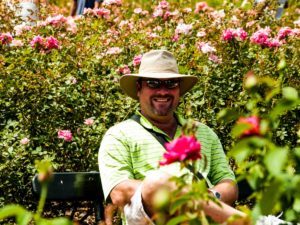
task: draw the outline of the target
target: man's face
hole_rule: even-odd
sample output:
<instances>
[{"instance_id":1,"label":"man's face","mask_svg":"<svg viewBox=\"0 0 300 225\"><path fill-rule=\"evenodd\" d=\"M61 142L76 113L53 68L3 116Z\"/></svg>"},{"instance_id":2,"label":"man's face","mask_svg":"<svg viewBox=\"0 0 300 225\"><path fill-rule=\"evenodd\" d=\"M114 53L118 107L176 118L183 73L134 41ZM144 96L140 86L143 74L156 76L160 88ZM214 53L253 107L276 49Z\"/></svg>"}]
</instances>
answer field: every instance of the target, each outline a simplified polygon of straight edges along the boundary
<instances>
[{"instance_id":1,"label":"man's face","mask_svg":"<svg viewBox=\"0 0 300 225\"><path fill-rule=\"evenodd\" d=\"M142 79L137 84L137 91L138 89L137 96L138 94L141 109L141 113L147 118L154 120L156 120L163 117L172 116L174 111L179 104L180 90L179 86L181 82L177 79Z\"/></svg>"}]
</instances>

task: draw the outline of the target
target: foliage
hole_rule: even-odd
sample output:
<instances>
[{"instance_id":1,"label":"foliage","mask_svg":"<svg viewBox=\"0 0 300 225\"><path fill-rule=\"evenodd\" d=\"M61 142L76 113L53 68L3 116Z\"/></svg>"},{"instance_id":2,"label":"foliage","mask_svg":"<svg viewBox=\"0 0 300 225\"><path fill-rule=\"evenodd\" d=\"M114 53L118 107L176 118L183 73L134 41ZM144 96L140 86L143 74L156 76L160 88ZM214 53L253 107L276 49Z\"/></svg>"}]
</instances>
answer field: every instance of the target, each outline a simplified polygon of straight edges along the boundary
<instances>
[{"instance_id":1,"label":"foliage","mask_svg":"<svg viewBox=\"0 0 300 225\"><path fill-rule=\"evenodd\" d=\"M0 220L3 221L3 220L11 217L15 218L16 223L20 225L34 224L39 225L71 225L72 222L65 218L45 219L41 217L47 194L47 183L51 178L51 173L52 169L49 161L43 160L45 161L36 162L36 165L39 172L39 180L41 183L41 195L38 206L37 211L34 213L27 210L23 207L19 205L13 204L7 205L0 209Z\"/></svg>"},{"instance_id":2,"label":"foliage","mask_svg":"<svg viewBox=\"0 0 300 225\"><path fill-rule=\"evenodd\" d=\"M248 111L248 115L251 120L248 120L248 127L240 119L233 128L231 133L237 140L229 154L236 160L237 168L235 171L239 180L246 179L253 190L253 194L249 197L255 200L255 202L252 213L253 218L256 219L261 215L278 214L284 211L284 218L289 221L300 221L298 204L300 194L298 188L300 179L299 160L299 147L293 147L288 144L280 145L273 142L273 138L274 132L281 123L279 118L284 114L300 105L300 99L297 92L294 88L288 87L280 88L278 81L267 78L260 78L250 75L245 81L246 84L250 79L254 81L251 86L247 86L246 90L251 97L246 105ZM220 118L226 119L226 118L240 115L232 109L228 110L224 109L220 114ZM273 98L278 95L282 98L274 103ZM262 110L261 105L265 105L267 110ZM298 144L300 137L298 130Z\"/></svg>"},{"instance_id":3,"label":"foliage","mask_svg":"<svg viewBox=\"0 0 300 225\"><path fill-rule=\"evenodd\" d=\"M14 202L34 206L30 183L31 178L36 171L33 165L35 160L46 158L52 162L56 171L82 171L97 170L97 153L101 138L108 127L129 117L137 108L137 103L124 95L118 86L118 81L123 72L129 70L134 73L138 71L138 65L133 63L133 58L155 48L166 48L174 53L178 61L180 72L193 74L199 77L199 84L182 99L179 110L188 117L196 118L212 127L219 135L226 150L230 150L232 139L229 132L233 122L233 118L227 125L216 120L217 115L223 108L236 108L240 114L247 112L249 95L244 90L243 81L247 72L252 71L258 78L269 77L272 82L280 81L274 92L287 85L299 90L299 4L292 2L281 19L275 20L276 3L253 5L251 1L243 5L241 1L208 1L209 5L203 7L193 0L183 1L170 0L168 4L157 1L125 1L120 5L102 5L100 9L87 11L83 16L72 18L47 13L47 8L41 8L41 19L35 26L15 25L19 23L1 2L1 14L5 13L6 17L1 17L0 35L9 32L14 39L8 44L0 43L0 178L0 206ZM272 132L272 141L280 146L289 145L293 150L297 144L297 131L299 127L299 107L277 117L281 120ZM267 40L279 46L264 45L251 40L253 33L270 26ZM241 28L249 35L243 40L236 36L231 39L222 38L223 32L230 28L235 29ZM58 40L58 46L42 49L31 43L38 35L45 40ZM268 113L271 106L278 102L279 95L272 95L272 100L265 102L260 101L257 105L261 112ZM72 142L58 137L59 130L69 130L72 135ZM273 39L278 37L278 33L284 26L289 28L284 37L275 43ZM91 118L94 122L88 124L83 122Z\"/></svg>"}]
</instances>

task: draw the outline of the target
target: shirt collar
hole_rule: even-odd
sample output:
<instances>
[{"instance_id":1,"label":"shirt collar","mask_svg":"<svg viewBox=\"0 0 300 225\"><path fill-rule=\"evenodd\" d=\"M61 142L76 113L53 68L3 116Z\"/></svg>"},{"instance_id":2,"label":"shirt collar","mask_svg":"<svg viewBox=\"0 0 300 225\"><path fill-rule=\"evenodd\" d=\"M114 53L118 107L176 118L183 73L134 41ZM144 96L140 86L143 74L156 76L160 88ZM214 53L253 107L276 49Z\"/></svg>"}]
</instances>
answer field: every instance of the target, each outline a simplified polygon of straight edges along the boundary
<instances>
[{"instance_id":1,"label":"shirt collar","mask_svg":"<svg viewBox=\"0 0 300 225\"><path fill-rule=\"evenodd\" d=\"M136 114L140 116L140 121L141 125L148 129L151 129L155 131L156 132L161 133L167 136L163 131L155 126L153 126L149 120L145 117L142 115L140 111L137 111ZM174 138L180 136L181 132L181 128L183 124L185 124L186 121L183 116L176 112L174 114L176 119L177 119L178 124L175 136Z\"/></svg>"}]
</instances>

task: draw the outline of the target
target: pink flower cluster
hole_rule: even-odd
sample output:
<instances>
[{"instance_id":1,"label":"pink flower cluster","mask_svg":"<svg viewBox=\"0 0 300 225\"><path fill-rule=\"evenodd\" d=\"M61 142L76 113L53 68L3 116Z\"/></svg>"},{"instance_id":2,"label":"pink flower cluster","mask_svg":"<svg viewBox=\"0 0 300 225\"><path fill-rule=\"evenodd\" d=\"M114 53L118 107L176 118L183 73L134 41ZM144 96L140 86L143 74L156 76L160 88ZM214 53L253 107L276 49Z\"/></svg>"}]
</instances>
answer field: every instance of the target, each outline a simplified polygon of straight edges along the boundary
<instances>
[{"instance_id":1,"label":"pink flower cluster","mask_svg":"<svg viewBox=\"0 0 300 225\"><path fill-rule=\"evenodd\" d=\"M206 42L199 42L196 44L198 49L199 50L203 53L205 54L207 53L211 53L216 51L216 50L212 45L211 47L210 43Z\"/></svg>"},{"instance_id":2,"label":"pink flower cluster","mask_svg":"<svg viewBox=\"0 0 300 225\"><path fill-rule=\"evenodd\" d=\"M85 118L84 124L90 126L94 124L94 119L92 118L87 118L86 120Z\"/></svg>"},{"instance_id":3,"label":"pink flower cluster","mask_svg":"<svg viewBox=\"0 0 300 225\"><path fill-rule=\"evenodd\" d=\"M53 49L57 49L59 48L59 44L57 39L51 36L46 38L44 38L38 35L39 36L35 36L30 43L31 47L42 51L48 52L52 50Z\"/></svg>"},{"instance_id":4,"label":"pink flower cluster","mask_svg":"<svg viewBox=\"0 0 300 225\"><path fill-rule=\"evenodd\" d=\"M122 4L122 0L104 0L102 4L105 5L114 5L121 6Z\"/></svg>"},{"instance_id":5,"label":"pink flower cluster","mask_svg":"<svg viewBox=\"0 0 300 225\"><path fill-rule=\"evenodd\" d=\"M108 9L104 8L100 8L92 9L89 8L84 10L84 14L95 16L99 18L109 19L110 17L111 11Z\"/></svg>"},{"instance_id":6,"label":"pink flower cluster","mask_svg":"<svg viewBox=\"0 0 300 225\"><path fill-rule=\"evenodd\" d=\"M264 46L268 46L268 42L270 33L271 33L271 29L269 27L265 27L267 28L260 29L251 35L253 36L250 37L250 41L253 43L258 44Z\"/></svg>"},{"instance_id":7,"label":"pink flower cluster","mask_svg":"<svg viewBox=\"0 0 300 225\"><path fill-rule=\"evenodd\" d=\"M179 23L176 28L175 33L176 34L183 34L188 35L192 29L193 28L192 24L189 24Z\"/></svg>"},{"instance_id":8,"label":"pink flower cluster","mask_svg":"<svg viewBox=\"0 0 300 225\"><path fill-rule=\"evenodd\" d=\"M278 31L277 38L280 40L287 38L289 36L293 36L291 37L298 36L300 35L300 29L294 28L296 29L293 29L289 27L283 27Z\"/></svg>"},{"instance_id":9,"label":"pink flower cluster","mask_svg":"<svg viewBox=\"0 0 300 225\"><path fill-rule=\"evenodd\" d=\"M141 9L143 8L135 8L134 11L135 14L146 15L150 13L146 10Z\"/></svg>"},{"instance_id":10,"label":"pink flower cluster","mask_svg":"<svg viewBox=\"0 0 300 225\"><path fill-rule=\"evenodd\" d=\"M17 25L14 27L15 33L16 37L17 36L21 35L24 31L28 31L32 29L32 27L24 24L20 24L22 25Z\"/></svg>"},{"instance_id":11,"label":"pink flower cluster","mask_svg":"<svg viewBox=\"0 0 300 225\"><path fill-rule=\"evenodd\" d=\"M244 137L256 135L260 135L260 119L256 116L252 116L248 117L241 117L237 122L237 124L245 124L249 125L249 128L244 131L243 132L241 136L242 137Z\"/></svg>"},{"instance_id":12,"label":"pink flower cluster","mask_svg":"<svg viewBox=\"0 0 300 225\"><path fill-rule=\"evenodd\" d=\"M135 66L139 66L141 62L142 56L143 55L136 55L135 57L134 55L133 64Z\"/></svg>"},{"instance_id":13,"label":"pink flower cluster","mask_svg":"<svg viewBox=\"0 0 300 225\"><path fill-rule=\"evenodd\" d=\"M0 33L0 44L5 45L7 45L11 43L13 39L12 35L9 33Z\"/></svg>"},{"instance_id":14,"label":"pink flower cluster","mask_svg":"<svg viewBox=\"0 0 300 225\"><path fill-rule=\"evenodd\" d=\"M222 39L226 41L230 41L234 39L239 40L237 41L242 41L246 40L248 35L246 31L245 31L241 28L234 29L230 28L225 30L224 30L222 34Z\"/></svg>"},{"instance_id":15,"label":"pink flower cluster","mask_svg":"<svg viewBox=\"0 0 300 225\"><path fill-rule=\"evenodd\" d=\"M163 154L163 158L164 158L161 162L160 160L160 165L168 165L174 162L180 161L193 160L201 159L201 145L194 136L184 136L184 135L166 144L165 143L166 150L167 152Z\"/></svg>"},{"instance_id":16,"label":"pink flower cluster","mask_svg":"<svg viewBox=\"0 0 300 225\"><path fill-rule=\"evenodd\" d=\"M209 5L205 2L197 2L195 8L194 13L205 12L203 11L211 10L212 8L208 6Z\"/></svg>"},{"instance_id":17,"label":"pink flower cluster","mask_svg":"<svg viewBox=\"0 0 300 225\"><path fill-rule=\"evenodd\" d=\"M125 74L130 74L131 72L130 67L129 69L128 65L123 65L125 66L121 66L118 70L117 72L120 74L124 75Z\"/></svg>"},{"instance_id":18,"label":"pink flower cluster","mask_svg":"<svg viewBox=\"0 0 300 225\"><path fill-rule=\"evenodd\" d=\"M20 140L20 144L25 145L26 145L30 142L30 138L29 140L26 136L26 138L24 138Z\"/></svg>"},{"instance_id":19,"label":"pink flower cluster","mask_svg":"<svg viewBox=\"0 0 300 225\"><path fill-rule=\"evenodd\" d=\"M77 30L77 26L75 22L73 17L69 16L70 17L66 17L62 15L57 15L55 16L50 16L46 18L47 19L43 21L39 21L38 24L39 27L50 26L57 28L66 28L67 31L72 31L70 32L75 33Z\"/></svg>"},{"instance_id":20,"label":"pink flower cluster","mask_svg":"<svg viewBox=\"0 0 300 225\"><path fill-rule=\"evenodd\" d=\"M161 1L158 5L159 6L156 6L154 11L152 15L153 15L154 18L160 17L164 19L165 20L166 20L171 17L176 16L177 16L179 12L178 11L170 12L169 10L170 6L169 8L169 3L166 1L165 0Z\"/></svg>"},{"instance_id":21,"label":"pink flower cluster","mask_svg":"<svg viewBox=\"0 0 300 225\"><path fill-rule=\"evenodd\" d=\"M73 138L72 135L71 131L69 130L59 130L58 133L58 138L60 139L64 139L64 141L69 142L71 142Z\"/></svg>"},{"instance_id":22,"label":"pink flower cluster","mask_svg":"<svg viewBox=\"0 0 300 225\"><path fill-rule=\"evenodd\" d=\"M122 52L122 49L118 47L112 47L107 50L106 55L113 55L118 54Z\"/></svg>"}]
</instances>

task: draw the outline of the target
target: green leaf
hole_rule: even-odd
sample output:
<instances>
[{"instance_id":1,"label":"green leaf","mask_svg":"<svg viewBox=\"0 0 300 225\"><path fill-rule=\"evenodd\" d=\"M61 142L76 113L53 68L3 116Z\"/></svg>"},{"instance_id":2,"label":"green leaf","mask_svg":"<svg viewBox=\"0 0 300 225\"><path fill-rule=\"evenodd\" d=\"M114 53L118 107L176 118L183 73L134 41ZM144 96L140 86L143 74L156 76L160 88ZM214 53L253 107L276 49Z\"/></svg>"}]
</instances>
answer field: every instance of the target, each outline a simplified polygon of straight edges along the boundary
<instances>
[{"instance_id":1,"label":"green leaf","mask_svg":"<svg viewBox=\"0 0 300 225\"><path fill-rule=\"evenodd\" d=\"M229 152L229 155L235 159L238 164L239 164L245 160L249 155L251 152L251 148L249 146L247 141L245 140L243 140L235 145L233 149Z\"/></svg>"},{"instance_id":2,"label":"green leaf","mask_svg":"<svg viewBox=\"0 0 300 225\"><path fill-rule=\"evenodd\" d=\"M23 213L18 215L17 218L17 224L20 225L25 225L29 224L30 220L31 221L33 216L32 213L28 211L24 211Z\"/></svg>"},{"instance_id":3,"label":"green leaf","mask_svg":"<svg viewBox=\"0 0 300 225\"><path fill-rule=\"evenodd\" d=\"M298 98L298 94L297 90L291 87L286 87L284 88L283 88L282 92L283 98L284 98L291 101L296 101Z\"/></svg>"},{"instance_id":4,"label":"green leaf","mask_svg":"<svg viewBox=\"0 0 300 225\"><path fill-rule=\"evenodd\" d=\"M274 120L279 116L285 114L288 110L292 110L292 109L300 104L300 100L299 99L293 100L281 99L276 105L270 113L270 118Z\"/></svg>"},{"instance_id":5,"label":"green leaf","mask_svg":"<svg viewBox=\"0 0 300 225\"><path fill-rule=\"evenodd\" d=\"M180 223L188 220L188 217L185 215L182 215L175 217L168 221L169 222L165 225L176 225Z\"/></svg>"},{"instance_id":6,"label":"green leaf","mask_svg":"<svg viewBox=\"0 0 300 225\"><path fill-rule=\"evenodd\" d=\"M300 213L300 198L296 198L294 201L293 206L293 208L295 211Z\"/></svg>"},{"instance_id":7,"label":"green leaf","mask_svg":"<svg viewBox=\"0 0 300 225\"><path fill-rule=\"evenodd\" d=\"M6 218L13 217L18 217L20 215L24 215L25 210L26 211L23 207L19 205L11 204L12 205L7 205L0 209L0 220L2 220Z\"/></svg>"},{"instance_id":8,"label":"green leaf","mask_svg":"<svg viewBox=\"0 0 300 225\"><path fill-rule=\"evenodd\" d=\"M285 164L287 160L288 153L288 149L284 148L276 148L269 151L264 158L264 162L270 174L277 175L281 173Z\"/></svg>"},{"instance_id":9,"label":"green leaf","mask_svg":"<svg viewBox=\"0 0 300 225\"><path fill-rule=\"evenodd\" d=\"M231 132L231 135L236 138L241 136L243 132L251 128L251 125L249 124L243 123L239 123L241 124L236 124L233 128Z\"/></svg>"},{"instance_id":10,"label":"green leaf","mask_svg":"<svg viewBox=\"0 0 300 225\"><path fill-rule=\"evenodd\" d=\"M184 195L174 201L171 205L170 208L170 213L173 214L185 204L189 201L191 200L189 196L184 196Z\"/></svg>"},{"instance_id":11,"label":"green leaf","mask_svg":"<svg viewBox=\"0 0 300 225\"><path fill-rule=\"evenodd\" d=\"M240 113L235 109L227 108L222 110L218 113L217 118L218 120L222 120L226 123L228 123L236 120L240 117Z\"/></svg>"},{"instance_id":12,"label":"green leaf","mask_svg":"<svg viewBox=\"0 0 300 225\"><path fill-rule=\"evenodd\" d=\"M281 186L283 185L281 180L277 179L278 180L273 180L270 184L266 189L263 194L263 196L261 200L260 200L258 204L260 205L261 212L263 215L267 215L272 213L272 211L276 204L279 200L280 194L281 196L281 191L279 187L283 187Z\"/></svg>"}]
</instances>

